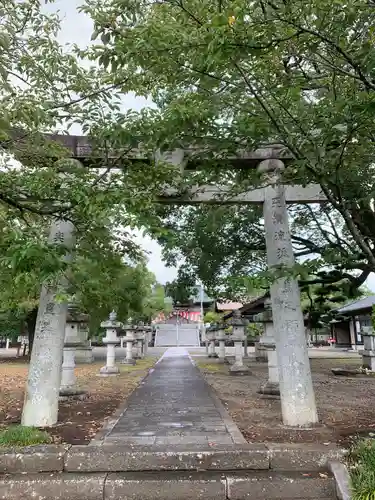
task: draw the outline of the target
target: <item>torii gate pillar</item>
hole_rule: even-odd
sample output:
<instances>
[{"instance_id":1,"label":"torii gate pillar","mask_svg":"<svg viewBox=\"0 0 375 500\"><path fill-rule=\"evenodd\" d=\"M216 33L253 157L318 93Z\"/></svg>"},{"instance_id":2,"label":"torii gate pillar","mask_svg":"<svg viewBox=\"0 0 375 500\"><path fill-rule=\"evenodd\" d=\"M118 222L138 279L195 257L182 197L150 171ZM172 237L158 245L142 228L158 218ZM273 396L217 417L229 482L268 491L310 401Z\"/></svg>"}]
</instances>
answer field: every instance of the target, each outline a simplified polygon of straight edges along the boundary
<instances>
[{"instance_id":1,"label":"torii gate pillar","mask_svg":"<svg viewBox=\"0 0 375 500\"><path fill-rule=\"evenodd\" d=\"M297 279L287 276L275 280L270 288L273 319L275 327L275 337L279 371L281 407L284 424L290 426L307 426L318 423L318 419L310 369L303 316L300 300L300 293ZM261 161L258 169L269 176L269 184L265 189L265 194L263 206L268 267L272 270L282 267L291 268L295 263L289 226L284 185L279 180L279 175L285 166L279 159Z\"/></svg>"}]
</instances>

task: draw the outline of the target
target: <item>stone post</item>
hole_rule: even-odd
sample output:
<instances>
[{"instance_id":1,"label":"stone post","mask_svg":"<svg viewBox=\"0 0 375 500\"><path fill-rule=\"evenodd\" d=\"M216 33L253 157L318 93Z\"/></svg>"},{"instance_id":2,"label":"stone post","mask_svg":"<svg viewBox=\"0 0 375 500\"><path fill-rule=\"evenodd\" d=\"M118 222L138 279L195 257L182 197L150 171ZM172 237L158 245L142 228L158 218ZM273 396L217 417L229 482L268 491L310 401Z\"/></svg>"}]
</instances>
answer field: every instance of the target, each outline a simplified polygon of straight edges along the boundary
<instances>
[{"instance_id":1,"label":"stone post","mask_svg":"<svg viewBox=\"0 0 375 500\"><path fill-rule=\"evenodd\" d=\"M148 354L149 343L151 342L152 326L150 325L145 325L144 328L145 333L144 352L144 353L145 358Z\"/></svg>"},{"instance_id":2,"label":"stone post","mask_svg":"<svg viewBox=\"0 0 375 500\"><path fill-rule=\"evenodd\" d=\"M228 322L233 328L232 334L230 338L234 341L235 353L235 362L231 366L229 370L231 375L245 375L250 374L249 369L243 363L243 343L245 339L245 323L241 317L241 314L239 310L234 310L232 318Z\"/></svg>"},{"instance_id":3,"label":"stone post","mask_svg":"<svg viewBox=\"0 0 375 500\"><path fill-rule=\"evenodd\" d=\"M10 343L10 339L8 337L6 340L6 345L5 349L8 350L9 348Z\"/></svg>"},{"instance_id":4,"label":"stone post","mask_svg":"<svg viewBox=\"0 0 375 500\"><path fill-rule=\"evenodd\" d=\"M208 357L210 353L210 341L208 340L207 333L209 331L210 327L208 328L204 327L204 343L206 350L206 356Z\"/></svg>"},{"instance_id":5,"label":"stone post","mask_svg":"<svg viewBox=\"0 0 375 500\"><path fill-rule=\"evenodd\" d=\"M124 328L126 335L124 339L126 343L126 355L125 359L122 360L121 364L135 365L136 361L133 356L133 344L135 340L135 337L136 327L131 325L132 324L127 324Z\"/></svg>"},{"instance_id":6,"label":"stone post","mask_svg":"<svg viewBox=\"0 0 375 500\"><path fill-rule=\"evenodd\" d=\"M210 328L206 335L209 341L209 352L208 357L211 358L216 358L219 356L218 355L215 351L216 331L217 333L218 328L216 324L213 324Z\"/></svg>"},{"instance_id":7,"label":"stone post","mask_svg":"<svg viewBox=\"0 0 375 500\"><path fill-rule=\"evenodd\" d=\"M100 369L100 376L108 376L117 375L119 372L119 368L115 364L115 347L119 342L118 335L117 335L122 326L121 323L116 321L117 317L116 313L114 311L109 314L109 320L105 321L101 323L101 327L106 329L106 335L103 339L103 343L107 345L107 354L106 365Z\"/></svg>"},{"instance_id":8,"label":"stone post","mask_svg":"<svg viewBox=\"0 0 375 500\"><path fill-rule=\"evenodd\" d=\"M275 329L276 347L279 370L281 405L283 422L286 426L305 427L318 423L318 419L305 334L304 321L300 301L300 293L297 279L290 274L295 262L288 221L288 214L286 205L285 190L280 177L284 166L280 160L264 160L259 167L259 171L267 174L267 187L265 187L264 210L265 235L269 270L285 269L285 276L275 279L270 288L273 318Z\"/></svg>"},{"instance_id":9,"label":"stone post","mask_svg":"<svg viewBox=\"0 0 375 500\"><path fill-rule=\"evenodd\" d=\"M225 358L225 343L227 339L227 337L225 334L224 330L224 326L221 324L219 324L216 339L219 343L219 356L220 362L224 362Z\"/></svg>"},{"instance_id":10,"label":"stone post","mask_svg":"<svg viewBox=\"0 0 375 500\"><path fill-rule=\"evenodd\" d=\"M244 349L244 357L245 359L249 358L248 353L248 337L246 331L245 332Z\"/></svg>"},{"instance_id":11,"label":"stone post","mask_svg":"<svg viewBox=\"0 0 375 500\"><path fill-rule=\"evenodd\" d=\"M135 334L136 348L136 352L134 358L137 359L141 359L144 357L143 348L145 338L144 331L144 323L142 322L141 321L137 327Z\"/></svg>"},{"instance_id":12,"label":"stone post","mask_svg":"<svg viewBox=\"0 0 375 500\"><path fill-rule=\"evenodd\" d=\"M364 343L364 349L362 352L362 367L371 371L375 373L375 336L372 327L362 327L361 333Z\"/></svg>"}]
</instances>

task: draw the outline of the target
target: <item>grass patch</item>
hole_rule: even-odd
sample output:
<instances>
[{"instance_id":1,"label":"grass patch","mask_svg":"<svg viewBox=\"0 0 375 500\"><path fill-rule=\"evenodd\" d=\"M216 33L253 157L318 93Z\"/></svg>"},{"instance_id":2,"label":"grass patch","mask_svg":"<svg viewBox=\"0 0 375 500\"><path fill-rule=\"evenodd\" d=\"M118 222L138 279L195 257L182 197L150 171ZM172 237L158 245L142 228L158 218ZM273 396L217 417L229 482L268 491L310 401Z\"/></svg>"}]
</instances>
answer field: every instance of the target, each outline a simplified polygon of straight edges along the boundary
<instances>
[{"instance_id":1,"label":"grass patch","mask_svg":"<svg viewBox=\"0 0 375 500\"><path fill-rule=\"evenodd\" d=\"M226 369L225 368L222 364L216 363L212 363L201 361L197 361L196 364L200 370L201 370L208 373L217 373L222 372Z\"/></svg>"},{"instance_id":2,"label":"grass patch","mask_svg":"<svg viewBox=\"0 0 375 500\"><path fill-rule=\"evenodd\" d=\"M351 451L349 458L349 464L352 486L353 500L375 500L375 440L371 439L366 439L358 442Z\"/></svg>"},{"instance_id":3,"label":"grass patch","mask_svg":"<svg viewBox=\"0 0 375 500\"><path fill-rule=\"evenodd\" d=\"M51 437L45 432L33 427L26 427L18 425L14 425L0 431L0 447L15 446L27 446L41 444L47 444L51 443Z\"/></svg>"},{"instance_id":4,"label":"grass patch","mask_svg":"<svg viewBox=\"0 0 375 500\"><path fill-rule=\"evenodd\" d=\"M157 358L153 357L147 357L147 358L136 360L136 364L134 365L118 364L121 373L124 372L131 372L143 370L151 368L155 365Z\"/></svg>"}]
</instances>

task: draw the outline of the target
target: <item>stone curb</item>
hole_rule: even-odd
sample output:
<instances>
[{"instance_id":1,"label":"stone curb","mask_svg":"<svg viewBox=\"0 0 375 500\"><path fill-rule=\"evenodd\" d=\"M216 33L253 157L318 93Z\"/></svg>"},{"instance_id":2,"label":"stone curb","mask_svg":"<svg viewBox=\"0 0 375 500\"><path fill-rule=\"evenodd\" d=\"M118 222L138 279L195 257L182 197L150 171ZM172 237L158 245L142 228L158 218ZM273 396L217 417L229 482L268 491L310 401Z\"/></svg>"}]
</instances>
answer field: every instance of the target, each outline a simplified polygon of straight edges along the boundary
<instances>
[{"instance_id":1,"label":"stone curb","mask_svg":"<svg viewBox=\"0 0 375 500\"><path fill-rule=\"evenodd\" d=\"M75 474L55 473L53 474L43 473L41 474L35 474L4 476L0 477L0 500L28 500L32 499L55 500L103 500L104 487L106 478L106 474Z\"/></svg>"},{"instance_id":2,"label":"stone curb","mask_svg":"<svg viewBox=\"0 0 375 500\"><path fill-rule=\"evenodd\" d=\"M334 480L330 477L312 473L304 474L300 472L276 473L263 471L250 473L230 473L222 474L210 472L202 473L197 472L141 473L80 474L74 473L37 474L5 476L0 477L0 500L28 500L34 498L48 500L136 500L247 500L300 499L303 491L303 498L307 500L320 499L332 499L334 495Z\"/></svg>"},{"instance_id":3,"label":"stone curb","mask_svg":"<svg viewBox=\"0 0 375 500\"><path fill-rule=\"evenodd\" d=\"M316 471L324 469L328 471L328 463L331 461L341 461L346 454L345 450L337 447L318 444L287 444L267 443L267 447L269 451L270 469L279 470L299 470Z\"/></svg>"},{"instance_id":4,"label":"stone curb","mask_svg":"<svg viewBox=\"0 0 375 500\"><path fill-rule=\"evenodd\" d=\"M352 500L351 489L351 481L350 477L349 472L345 464L335 461L331 461L333 462L329 462L328 467L334 478L336 487L336 495L338 500Z\"/></svg>"},{"instance_id":5,"label":"stone curb","mask_svg":"<svg viewBox=\"0 0 375 500\"><path fill-rule=\"evenodd\" d=\"M234 443L241 445L247 444L246 440L224 406L217 394L215 390L210 386L211 396L216 407L219 412L222 419Z\"/></svg>"},{"instance_id":6,"label":"stone curb","mask_svg":"<svg viewBox=\"0 0 375 500\"><path fill-rule=\"evenodd\" d=\"M70 446L43 445L39 446L33 446L18 448L0 449L0 474L13 473L11 474L27 472L30 473L55 472L62 472L64 469L64 458Z\"/></svg>"},{"instance_id":7,"label":"stone curb","mask_svg":"<svg viewBox=\"0 0 375 500\"><path fill-rule=\"evenodd\" d=\"M4 449L0 451L0 474L56 472L112 472L206 470L226 471L231 470L268 470L309 471L328 470L328 462L338 462L345 456L345 451L336 447L310 444L276 444L248 443L243 445L233 445L199 448L195 445L183 445L166 448L159 446L128 446L114 444L74 446L68 447L51 445L21 448Z\"/></svg>"}]
</instances>

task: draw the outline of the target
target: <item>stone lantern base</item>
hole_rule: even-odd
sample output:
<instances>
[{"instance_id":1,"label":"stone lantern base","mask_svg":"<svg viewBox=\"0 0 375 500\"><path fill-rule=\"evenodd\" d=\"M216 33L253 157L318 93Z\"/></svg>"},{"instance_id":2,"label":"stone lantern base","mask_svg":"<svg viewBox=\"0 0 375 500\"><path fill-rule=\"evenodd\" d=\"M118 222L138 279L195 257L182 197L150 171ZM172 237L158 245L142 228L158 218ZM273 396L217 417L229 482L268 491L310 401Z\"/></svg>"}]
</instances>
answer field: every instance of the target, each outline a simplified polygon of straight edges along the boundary
<instances>
[{"instance_id":1,"label":"stone lantern base","mask_svg":"<svg viewBox=\"0 0 375 500\"><path fill-rule=\"evenodd\" d=\"M234 375L238 376L245 375L251 375L251 373L248 367L244 365L241 366L234 364L230 367L229 371L230 375Z\"/></svg>"},{"instance_id":2,"label":"stone lantern base","mask_svg":"<svg viewBox=\"0 0 375 500\"><path fill-rule=\"evenodd\" d=\"M273 382L267 381L264 385L263 384L257 392L266 398L273 399L280 399L280 391L279 384L275 382Z\"/></svg>"},{"instance_id":3,"label":"stone lantern base","mask_svg":"<svg viewBox=\"0 0 375 500\"><path fill-rule=\"evenodd\" d=\"M121 364L128 365L132 365L132 366L136 364L136 359L134 359L134 357L131 359L126 359L126 358L121 361Z\"/></svg>"},{"instance_id":4,"label":"stone lantern base","mask_svg":"<svg viewBox=\"0 0 375 500\"><path fill-rule=\"evenodd\" d=\"M61 388L59 392L59 399L60 401L73 400L83 400L87 398L87 391L77 388L70 388L66 387L68 388Z\"/></svg>"},{"instance_id":5,"label":"stone lantern base","mask_svg":"<svg viewBox=\"0 0 375 500\"><path fill-rule=\"evenodd\" d=\"M118 367L116 366L103 366L100 370L99 375L104 377L109 376L114 376L120 373L120 371Z\"/></svg>"}]
</instances>

